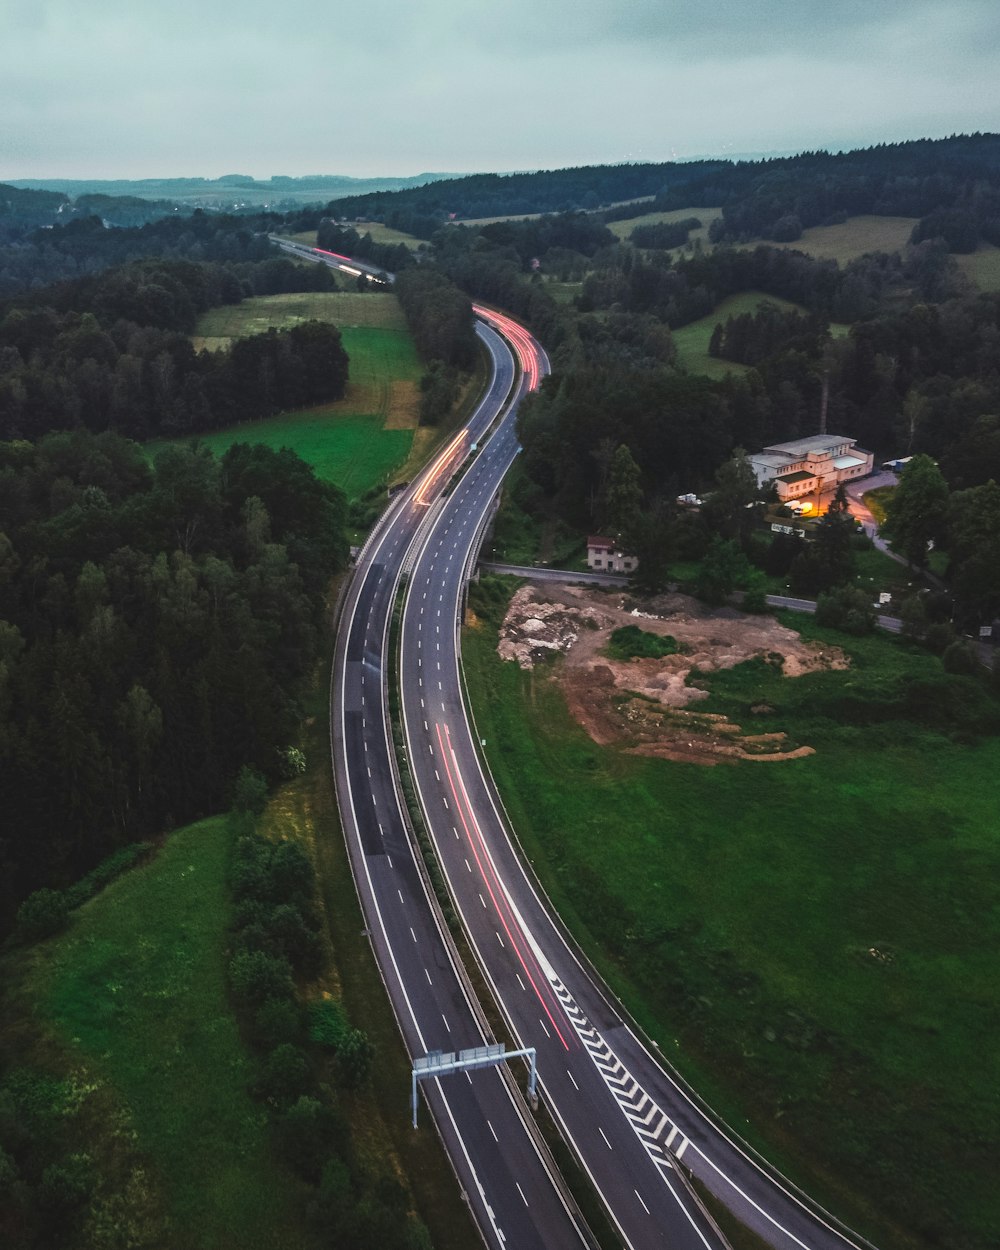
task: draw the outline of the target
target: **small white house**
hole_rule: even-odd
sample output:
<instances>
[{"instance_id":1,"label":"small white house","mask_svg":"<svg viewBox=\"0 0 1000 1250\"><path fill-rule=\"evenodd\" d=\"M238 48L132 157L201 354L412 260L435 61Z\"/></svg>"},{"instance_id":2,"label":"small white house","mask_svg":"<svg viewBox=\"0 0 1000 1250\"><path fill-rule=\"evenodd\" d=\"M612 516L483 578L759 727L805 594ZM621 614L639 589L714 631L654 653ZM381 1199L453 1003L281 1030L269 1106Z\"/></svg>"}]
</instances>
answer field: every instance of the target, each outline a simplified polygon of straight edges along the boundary
<instances>
[{"instance_id":1,"label":"small white house","mask_svg":"<svg viewBox=\"0 0 1000 1250\"><path fill-rule=\"evenodd\" d=\"M588 568L596 572L631 573L638 565L637 556L625 554L613 539L601 536L589 536L587 542L587 558Z\"/></svg>"}]
</instances>

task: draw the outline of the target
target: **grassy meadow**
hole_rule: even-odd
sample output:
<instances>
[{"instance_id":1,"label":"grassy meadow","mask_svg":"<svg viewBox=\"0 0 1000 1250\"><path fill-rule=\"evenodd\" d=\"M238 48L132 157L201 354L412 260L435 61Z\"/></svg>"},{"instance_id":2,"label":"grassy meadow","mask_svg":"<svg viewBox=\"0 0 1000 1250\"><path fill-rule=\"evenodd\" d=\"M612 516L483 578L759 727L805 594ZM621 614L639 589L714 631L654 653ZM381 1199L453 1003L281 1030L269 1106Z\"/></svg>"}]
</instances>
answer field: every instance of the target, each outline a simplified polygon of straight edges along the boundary
<instances>
[{"instance_id":1,"label":"grassy meadow","mask_svg":"<svg viewBox=\"0 0 1000 1250\"><path fill-rule=\"evenodd\" d=\"M976 252L966 255L958 255L954 258L963 272L978 289L985 292L1000 292L1000 247L990 244L982 244Z\"/></svg>"},{"instance_id":2,"label":"grassy meadow","mask_svg":"<svg viewBox=\"0 0 1000 1250\"><path fill-rule=\"evenodd\" d=\"M790 243L781 243L762 240L746 246L755 247L760 242L766 242L768 246L800 251L808 254L819 260L836 260L841 266L869 252L895 252L905 249L918 218L866 215L859 215L835 225L810 227L804 230L800 239Z\"/></svg>"},{"instance_id":3,"label":"grassy meadow","mask_svg":"<svg viewBox=\"0 0 1000 1250\"><path fill-rule=\"evenodd\" d=\"M887 638L849 639L789 614L784 622L853 656L851 670L786 679L763 660L700 680L711 692L698 710L722 712L751 732L783 731L817 753L793 762L702 767L628 755L614 747L598 747L571 719L558 687L545 669L525 673L497 658L495 624L467 630L464 644L471 696L493 770L515 828L562 915L651 1036L722 1114L799 1183L881 1246L987 1250L1000 1223L1000 1193L995 1184L1000 1068L993 1040L1000 1023L1000 1001L993 954L1000 940L1000 855L995 802L1000 739L972 733L964 712L988 696L946 692L938 659ZM899 711L909 697L913 719Z\"/></svg>"},{"instance_id":4,"label":"grassy meadow","mask_svg":"<svg viewBox=\"0 0 1000 1250\"><path fill-rule=\"evenodd\" d=\"M153 861L124 875L80 910L66 933L39 946L7 956L5 1018L21 1020L20 1060L72 1075L81 1103L82 1147L92 1156L101 1177L82 1220L83 1245L165 1244L195 1248L272 1247L280 1228L282 1246L309 1245L295 1199L300 1183L276 1163L269 1147L265 1112L247 1092L253 1071L226 997L224 972L230 905L224 876L231 834L220 816L175 831ZM3 1050L19 1040L4 1030ZM108 1240L112 1226L124 1240Z\"/></svg>"},{"instance_id":5,"label":"grassy meadow","mask_svg":"<svg viewBox=\"0 0 1000 1250\"><path fill-rule=\"evenodd\" d=\"M397 474L412 456L423 454L426 442L425 431L418 431L419 379L423 371L395 296L385 293L322 292L261 297L209 311L199 320L194 344L212 351L226 347L235 338L264 331L269 327L285 328L313 318L332 322L341 328L343 344L350 358L350 380L343 400L207 433L199 437L218 454L237 441L259 442L277 448L287 445L315 467L317 475L338 485L353 500ZM169 439L147 444L151 456Z\"/></svg>"}]
</instances>

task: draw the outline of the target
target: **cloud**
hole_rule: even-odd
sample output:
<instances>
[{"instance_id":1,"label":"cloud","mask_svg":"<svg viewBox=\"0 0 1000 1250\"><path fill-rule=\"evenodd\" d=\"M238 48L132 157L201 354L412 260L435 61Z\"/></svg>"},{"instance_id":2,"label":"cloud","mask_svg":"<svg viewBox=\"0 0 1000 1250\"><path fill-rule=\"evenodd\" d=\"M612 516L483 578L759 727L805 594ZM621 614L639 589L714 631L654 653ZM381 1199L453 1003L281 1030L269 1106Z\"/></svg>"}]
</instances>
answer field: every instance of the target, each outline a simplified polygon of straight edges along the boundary
<instances>
[{"instance_id":1,"label":"cloud","mask_svg":"<svg viewBox=\"0 0 1000 1250\"><path fill-rule=\"evenodd\" d=\"M522 168L732 150L766 150L946 133L953 130L1000 129L1000 107L991 64L1000 39L1000 5L986 0L547 0L355 0L349 4L302 0L289 11L269 0L104 0L89 6L70 0L0 0L0 177L144 175L182 173L338 171L356 173Z\"/></svg>"}]
</instances>

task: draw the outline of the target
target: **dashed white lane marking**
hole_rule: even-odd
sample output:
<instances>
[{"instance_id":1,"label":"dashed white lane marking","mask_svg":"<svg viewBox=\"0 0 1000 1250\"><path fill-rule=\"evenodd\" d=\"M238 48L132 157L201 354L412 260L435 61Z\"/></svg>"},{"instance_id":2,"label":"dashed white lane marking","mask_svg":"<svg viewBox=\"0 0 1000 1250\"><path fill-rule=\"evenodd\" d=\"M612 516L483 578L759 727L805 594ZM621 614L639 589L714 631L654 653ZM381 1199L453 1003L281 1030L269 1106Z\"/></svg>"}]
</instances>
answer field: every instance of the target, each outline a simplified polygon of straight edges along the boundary
<instances>
[{"instance_id":1,"label":"dashed white lane marking","mask_svg":"<svg viewBox=\"0 0 1000 1250\"><path fill-rule=\"evenodd\" d=\"M397 893L400 899L401 905L403 902L403 897L400 889L397 889Z\"/></svg>"},{"instance_id":2,"label":"dashed white lane marking","mask_svg":"<svg viewBox=\"0 0 1000 1250\"><path fill-rule=\"evenodd\" d=\"M539 1022L543 1030L548 1038L551 1038L551 1034L550 1034L548 1029L542 1020L539 1017Z\"/></svg>"},{"instance_id":3,"label":"dashed white lane marking","mask_svg":"<svg viewBox=\"0 0 1000 1250\"><path fill-rule=\"evenodd\" d=\"M575 1089L579 1092L579 1087L571 1071L567 1068L567 1074L573 1085Z\"/></svg>"},{"instance_id":4,"label":"dashed white lane marking","mask_svg":"<svg viewBox=\"0 0 1000 1250\"><path fill-rule=\"evenodd\" d=\"M526 988L519 974L520 973L515 973L518 982L522 990L522 991L526 991Z\"/></svg>"},{"instance_id":5,"label":"dashed white lane marking","mask_svg":"<svg viewBox=\"0 0 1000 1250\"><path fill-rule=\"evenodd\" d=\"M428 971L425 966L424 970L425 976L429 985L433 984L432 980Z\"/></svg>"},{"instance_id":6,"label":"dashed white lane marking","mask_svg":"<svg viewBox=\"0 0 1000 1250\"><path fill-rule=\"evenodd\" d=\"M497 1143L499 1141L498 1137L489 1119L487 1119L487 1124L494 1139Z\"/></svg>"},{"instance_id":7,"label":"dashed white lane marking","mask_svg":"<svg viewBox=\"0 0 1000 1250\"><path fill-rule=\"evenodd\" d=\"M639 1190L634 1190L635 1194L646 1213L650 1214L649 1208L647 1206L638 1191Z\"/></svg>"},{"instance_id":8,"label":"dashed white lane marking","mask_svg":"<svg viewBox=\"0 0 1000 1250\"><path fill-rule=\"evenodd\" d=\"M609 1149L613 1149L609 1140L603 1130L599 1125L598 1130Z\"/></svg>"},{"instance_id":9,"label":"dashed white lane marking","mask_svg":"<svg viewBox=\"0 0 1000 1250\"><path fill-rule=\"evenodd\" d=\"M519 1183L515 1182L516 1186L521 1197L524 1203L527 1208L529 1205L528 1201L524 1194Z\"/></svg>"},{"instance_id":10,"label":"dashed white lane marking","mask_svg":"<svg viewBox=\"0 0 1000 1250\"><path fill-rule=\"evenodd\" d=\"M451 1030L446 1017L442 1014L442 1019L445 1025L446 1030L450 1035Z\"/></svg>"},{"instance_id":11,"label":"dashed white lane marking","mask_svg":"<svg viewBox=\"0 0 1000 1250\"><path fill-rule=\"evenodd\" d=\"M485 910L486 907L485 901L482 894L483 893L479 893L479 897L482 905Z\"/></svg>"},{"instance_id":12,"label":"dashed white lane marking","mask_svg":"<svg viewBox=\"0 0 1000 1250\"><path fill-rule=\"evenodd\" d=\"M389 868L392 869L393 865L392 864L391 855L390 857L387 853L387 860Z\"/></svg>"},{"instance_id":13,"label":"dashed white lane marking","mask_svg":"<svg viewBox=\"0 0 1000 1250\"><path fill-rule=\"evenodd\" d=\"M415 944L417 943L416 935L411 925L410 930L411 936Z\"/></svg>"},{"instance_id":14,"label":"dashed white lane marking","mask_svg":"<svg viewBox=\"0 0 1000 1250\"><path fill-rule=\"evenodd\" d=\"M471 873L471 866L469 861L467 857L465 859L465 863L468 871Z\"/></svg>"},{"instance_id":15,"label":"dashed white lane marking","mask_svg":"<svg viewBox=\"0 0 1000 1250\"><path fill-rule=\"evenodd\" d=\"M495 931L496 936L499 943L501 947L505 949L505 945L498 931Z\"/></svg>"}]
</instances>

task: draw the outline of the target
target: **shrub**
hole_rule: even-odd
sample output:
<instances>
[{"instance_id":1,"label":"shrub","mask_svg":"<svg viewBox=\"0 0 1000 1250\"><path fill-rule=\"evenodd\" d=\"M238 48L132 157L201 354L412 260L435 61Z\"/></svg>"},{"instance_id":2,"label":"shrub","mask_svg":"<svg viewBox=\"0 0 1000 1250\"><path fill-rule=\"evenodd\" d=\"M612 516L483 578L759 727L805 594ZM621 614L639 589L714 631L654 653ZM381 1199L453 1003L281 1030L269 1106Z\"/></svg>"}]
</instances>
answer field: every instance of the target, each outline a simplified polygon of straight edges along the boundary
<instances>
[{"instance_id":1,"label":"shrub","mask_svg":"<svg viewBox=\"0 0 1000 1250\"><path fill-rule=\"evenodd\" d=\"M843 586L819 596L815 615L818 623L858 636L873 632L877 619L877 614L865 592L855 587Z\"/></svg>"},{"instance_id":2,"label":"shrub","mask_svg":"<svg viewBox=\"0 0 1000 1250\"><path fill-rule=\"evenodd\" d=\"M338 1049L337 1055L342 1081L347 1089L357 1089L366 1082L369 1077L375 1054L374 1045L363 1031L356 1029L350 1029Z\"/></svg>"},{"instance_id":3,"label":"shrub","mask_svg":"<svg viewBox=\"0 0 1000 1250\"><path fill-rule=\"evenodd\" d=\"M301 897L310 897L314 889L315 873L310 861L303 851L293 842L284 841L274 846L271 852L269 869L270 885L270 896L276 902L295 902Z\"/></svg>"},{"instance_id":4,"label":"shrub","mask_svg":"<svg viewBox=\"0 0 1000 1250\"><path fill-rule=\"evenodd\" d=\"M276 1121L276 1134L281 1154L299 1175L314 1184L321 1180L326 1156L347 1137L343 1120L333 1108L308 1095L300 1095Z\"/></svg>"},{"instance_id":5,"label":"shrub","mask_svg":"<svg viewBox=\"0 0 1000 1250\"><path fill-rule=\"evenodd\" d=\"M955 641L955 631L949 622L941 621L936 621L928 626L924 638L924 642L928 649L934 653L940 655Z\"/></svg>"},{"instance_id":6,"label":"shrub","mask_svg":"<svg viewBox=\"0 0 1000 1250\"><path fill-rule=\"evenodd\" d=\"M973 676L979 671L980 665L978 656L973 648L963 640L957 639L946 647L942 655L942 663L945 671L952 674Z\"/></svg>"},{"instance_id":7,"label":"shrub","mask_svg":"<svg viewBox=\"0 0 1000 1250\"><path fill-rule=\"evenodd\" d=\"M67 902L70 909L78 907L131 867L152 849L152 843L140 842L124 846L115 852L79 881L73 884L66 892Z\"/></svg>"},{"instance_id":8,"label":"shrub","mask_svg":"<svg viewBox=\"0 0 1000 1250\"><path fill-rule=\"evenodd\" d=\"M308 1035L311 1040L336 1052L349 1030L349 1026L346 1015L338 1002L331 997L311 1003L309 1010L309 1026Z\"/></svg>"},{"instance_id":9,"label":"shrub","mask_svg":"<svg viewBox=\"0 0 1000 1250\"><path fill-rule=\"evenodd\" d=\"M50 936L62 930L68 922L69 905L66 895L60 891L48 889L41 889L29 895L19 907L16 919L16 934L19 940L26 942L37 941Z\"/></svg>"},{"instance_id":10,"label":"shrub","mask_svg":"<svg viewBox=\"0 0 1000 1250\"><path fill-rule=\"evenodd\" d=\"M673 636L661 636L645 631L634 625L627 625L614 630L610 636L607 652L613 659L626 660L634 657L647 658L661 658L678 652L681 648Z\"/></svg>"},{"instance_id":11,"label":"shrub","mask_svg":"<svg viewBox=\"0 0 1000 1250\"><path fill-rule=\"evenodd\" d=\"M229 962L229 980L234 995L243 1005L257 1007L270 998L290 997L293 991L291 968L284 957L261 951L240 951Z\"/></svg>"},{"instance_id":12,"label":"shrub","mask_svg":"<svg viewBox=\"0 0 1000 1250\"><path fill-rule=\"evenodd\" d=\"M309 1069L305 1054L295 1044L283 1043L271 1051L264 1063L258 1085L261 1097L282 1104L290 1103L304 1093L309 1084Z\"/></svg>"},{"instance_id":13,"label":"shrub","mask_svg":"<svg viewBox=\"0 0 1000 1250\"><path fill-rule=\"evenodd\" d=\"M295 1000L287 997L266 999L257 1011L254 1020L254 1032L259 1041L265 1045L272 1047L299 1040L302 1032L302 1014Z\"/></svg>"},{"instance_id":14,"label":"shrub","mask_svg":"<svg viewBox=\"0 0 1000 1250\"><path fill-rule=\"evenodd\" d=\"M267 801L267 781L260 772L245 764L240 770L234 783L232 805L234 811L257 816L262 813Z\"/></svg>"}]
</instances>

